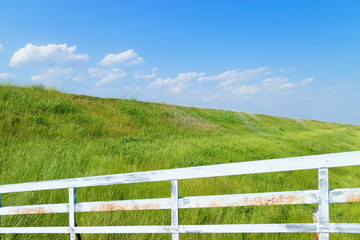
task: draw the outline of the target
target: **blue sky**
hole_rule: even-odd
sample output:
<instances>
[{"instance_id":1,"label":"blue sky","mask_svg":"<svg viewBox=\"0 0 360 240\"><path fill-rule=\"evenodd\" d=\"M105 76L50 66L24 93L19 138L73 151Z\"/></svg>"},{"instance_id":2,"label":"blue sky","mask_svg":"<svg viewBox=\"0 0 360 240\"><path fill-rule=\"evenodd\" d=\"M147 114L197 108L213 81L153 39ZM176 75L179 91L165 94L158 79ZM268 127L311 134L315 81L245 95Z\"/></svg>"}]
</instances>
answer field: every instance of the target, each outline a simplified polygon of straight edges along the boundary
<instances>
[{"instance_id":1,"label":"blue sky","mask_svg":"<svg viewBox=\"0 0 360 240\"><path fill-rule=\"evenodd\" d=\"M244 111L255 113L355 124L360 124L360 0L336 1L283 1L270 0L216 1L36 1L1 0L0 5L0 79L22 85L33 84L43 84L67 92L103 97L134 98L145 101L165 102L172 104Z\"/></svg>"}]
</instances>

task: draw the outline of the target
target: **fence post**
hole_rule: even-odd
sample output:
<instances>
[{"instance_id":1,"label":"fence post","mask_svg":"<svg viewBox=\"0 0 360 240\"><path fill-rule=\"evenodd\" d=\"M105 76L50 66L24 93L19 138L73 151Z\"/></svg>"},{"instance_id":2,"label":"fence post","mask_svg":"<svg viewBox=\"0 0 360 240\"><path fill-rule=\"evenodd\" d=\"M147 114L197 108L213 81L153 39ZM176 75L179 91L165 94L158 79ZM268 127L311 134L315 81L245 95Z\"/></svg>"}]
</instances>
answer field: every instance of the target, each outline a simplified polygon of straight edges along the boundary
<instances>
[{"instance_id":1,"label":"fence post","mask_svg":"<svg viewBox=\"0 0 360 240\"><path fill-rule=\"evenodd\" d=\"M171 180L171 218L172 236L172 240L179 240L179 195L179 181L177 180Z\"/></svg>"},{"instance_id":2,"label":"fence post","mask_svg":"<svg viewBox=\"0 0 360 240\"><path fill-rule=\"evenodd\" d=\"M75 240L76 235L75 234L75 212L76 194L76 188L69 188L69 218L70 236L70 240Z\"/></svg>"},{"instance_id":3,"label":"fence post","mask_svg":"<svg viewBox=\"0 0 360 240\"><path fill-rule=\"evenodd\" d=\"M319 198L320 196L319 203L319 240L329 240L329 183L328 172L328 168L319 168L318 170L319 192Z\"/></svg>"}]
</instances>

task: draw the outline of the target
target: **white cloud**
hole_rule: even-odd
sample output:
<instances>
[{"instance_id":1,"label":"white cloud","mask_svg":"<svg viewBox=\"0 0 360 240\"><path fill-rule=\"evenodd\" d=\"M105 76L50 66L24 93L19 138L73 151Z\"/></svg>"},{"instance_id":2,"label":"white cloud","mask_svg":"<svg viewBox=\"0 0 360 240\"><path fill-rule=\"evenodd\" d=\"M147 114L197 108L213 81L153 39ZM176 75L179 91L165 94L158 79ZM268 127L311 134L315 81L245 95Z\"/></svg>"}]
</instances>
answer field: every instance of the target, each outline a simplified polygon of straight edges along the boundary
<instances>
[{"instance_id":1,"label":"white cloud","mask_svg":"<svg viewBox=\"0 0 360 240\"><path fill-rule=\"evenodd\" d=\"M293 88L297 85L294 83L286 83L279 86L279 88L280 90L291 89L289 88Z\"/></svg>"},{"instance_id":2,"label":"white cloud","mask_svg":"<svg viewBox=\"0 0 360 240\"><path fill-rule=\"evenodd\" d=\"M100 65L107 66L124 65L128 65L126 66L144 63L144 59L137 54L133 49L130 49L126 51L118 54L107 54L102 61L99 62Z\"/></svg>"},{"instance_id":3,"label":"white cloud","mask_svg":"<svg viewBox=\"0 0 360 240\"><path fill-rule=\"evenodd\" d=\"M233 90L232 93L239 95L254 94L258 92L259 90L258 86L256 85L244 85L240 87Z\"/></svg>"},{"instance_id":4,"label":"white cloud","mask_svg":"<svg viewBox=\"0 0 360 240\"><path fill-rule=\"evenodd\" d=\"M16 67L25 65L32 66L46 66L61 65L67 63L72 63L80 61L87 61L90 57L86 54L75 54L76 49L76 45L69 47L65 44L52 44L37 46L30 43L24 47L15 52L10 61L9 66Z\"/></svg>"},{"instance_id":5,"label":"white cloud","mask_svg":"<svg viewBox=\"0 0 360 240\"><path fill-rule=\"evenodd\" d=\"M91 78L100 78L101 80L95 83L94 87L99 87L104 85L122 78L126 77L126 73L121 69L116 68L108 69L91 68L87 70Z\"/></svg>"},{"instance_id":6,"label":"white cloud","mask_svg":"<svg viewBox=\"0 0 360 240\"><path fill-rule=\"evenodd\" d=\"M71 68L52 68L38 75L35 75L31 77L31 81L33 82L37 82L42 83L46 85L59 86L62 80L65 79L69 79L71 78L71 74L75 71Z\"/></svg>"},{"instance_id":7,"label":"white cloud","mask_svg":"<svg viewBox=\"0 0 360 240\"><path fill-rule=\"evenodd\" d=\"M316 79L312 77L307 77L309 78L306 78L301 81L301 85L306 85L314 81Z\"/></svg>"},{"instance_id":8,"label":"white cloud","mask_svg":"<svg viewBox=\"0 0 360 240\"><path fill-rule=\"evenodd\" d=\"M352 87L351 85L335 85L333 86L329 86L324 88L325 91L336 90L344 89L348 89Z\"/></svg>"},{"instance_id":9,"label":"white cloud","mask_svg":"<svg viewBox=\"0 0 360 240\"><path fill-rule=\"evenodd\" d=\"M276 76L277 70L272 70L265 66L260 68L248 69L241 71L235 69L223 72L217 75L211 75L209 76L204 73L192 72L178 74L176 77L172 77L164 78L160 77L155 79L147 88L159 88L171 93L179 93L190 87L194 90L196 96L197 95L202 94L197 97L205 101L211 101L218 98L224 98L229 97L239 99L250 99L252 95L260 93L267 94L272 91L278 94L287 94L292 93L293 89L298 88L313 81L313 78L307 78L300 82L295 83L289 78ZM147 75L144 72L136 71L134 77L140 78L140 76ZM286 71L296 71L296 68L287 68ZM210 82L215 80L215 84L202 84L205 82ZM148 76L149 78L153 76Z\"/></svg>"},{"instance_id":10,"label":"white cloud","mask_svg":"<svg viewBox=\"0 0 360 240\"><path fill-rule=\"evenodd\" d=\"M149 72L150 73L145 73L145 71L141 71L141 73L139 70L135 70L134 73L133 77L137 79L143 79L147 80L152 79L156 76L156 71L157 73L158 68L154 67L156 68L152 68Z\"/></svg>"},{"instance_id":11,"label":"white cloud","mask_svg":"<svg viewBox=\"0 0 360 240\"><path fill-rule=\"evenodd\" d=\"M284 83L289 82L289 79L288 78L276 77L274 78L267 78L264 80L263 81L264 86L278 86Z\"/></svg>"},{"instance_id":12,"label":"white cloud","mask_svg":"<svg viewBox=\"0 0 360 240\"><path fill-rule=\"evenodd\" d=\"M230 85L241 82L251 80L255 77L257 76L268 75L271 73L267 71L265 71L269 69L266 66L255 69L247 69L243 71L239 72L238 69L230 70L222 73L218 75L213 76L199 77L198 82L221 80L220 86L224 87L228 87Z\"/></svg>"},{"instance_id":13,"label":"white cloud","mask_svg":"<svg viewBox=\"0 0 360 240\"><path fill-rule=\"evenodd\" d=\"M73 76L73 81L79 83L83 82L83 80L87 77L83 76L75 76L74 78Z\"/></svg>"},{"instance_id":14,"label":"white cloud","mask_svg":"<svg viewBox=\"0 0 360 240\"><path fill-rule=\"evenodd\" d=\"M272 71L266 71L266 73L265 71L263 75L265 76L268 76L272 74Z\"/></svg>"},{"instance_id":15,"label":"white cloud","mask_svg":"<svg viewBox=\"0 0 360 240\"><path fill-rule=\"evenodd\" d=\"M165 78L167 79L158 78L147 87L169 87L168 91L173 93L177 93L182 91L185 88L191 85L190 81L194 79L197 79L204 76L206 74L204 73L188 72L190 73L180 73L177 77L173 78Z\"/></svg>"},{"instance_id":16,"label":"white cloud","mask_svg":"<svg viewBox=\"0 0 360 240\"><path fill-rule=\"evenodd\" d=\"M268 91L283 90L287 90L295 87L297 85L294 83L290 83L290 79L286 78L278 77L274 77L276 78L266 78L266 79L262 81L263 85Z\"/></svg>"},{"instance_id":17,"label":"white cloud","mask_svg":"<svg viewBox=\"0 0 360 240\"><path fill-rule=\"evenodd\" d=\"M216 95L210 95L202 97L202 100L207 102L213 100L214 100L220 97L220 95L218 94Z\"/></svg>"},{"instance_id":18,"label":"white cloud","mask_svg":"<svg viewBox=\"0 0 360 240\"><path fill-rule=\"evenodd\" d=\"M290 67L288 68L282 68L278 69L278 72L283 73L289 72L293 72L297 70L296 67Z\"/></svg>"},{"instance_id":19,"label":"white cloud","mask_svg":"<svg viewBox=\"0 0 360 240\"><path fill-rule=\"evenodd\" d=\"M0 46L0 52L3 48L3 45L1 43Z\"/></svg>"},{"instance_id":20,"label":"white cloud","mask_svg":"<svg viewBox=\"0 0 360 240\"><path fill-rule=\"evenodd\" d=\"M0 73L0 80L12 80L16 78L16 75L12 73L6 72L4 73Z\"/></svg>"}]
</instances>

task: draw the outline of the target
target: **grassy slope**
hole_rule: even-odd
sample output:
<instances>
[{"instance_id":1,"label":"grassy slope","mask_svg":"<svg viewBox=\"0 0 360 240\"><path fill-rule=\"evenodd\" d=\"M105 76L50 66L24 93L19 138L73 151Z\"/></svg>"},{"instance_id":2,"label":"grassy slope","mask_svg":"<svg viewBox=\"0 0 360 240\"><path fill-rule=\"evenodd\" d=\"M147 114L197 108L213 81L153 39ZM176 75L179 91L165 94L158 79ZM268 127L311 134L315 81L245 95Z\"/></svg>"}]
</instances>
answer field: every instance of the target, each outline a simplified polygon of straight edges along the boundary
<instances>
[{"instance_id":1,"label":"grassy slope","mask_svg":"<svg viewBox=\"0 0 360 240\"><path fill-rule=\"evenodd\" d=\"M284 118L238 112L175 106L170 105L140 102L133 100L105 99L67 94L52 90L45 90L41 87L20 87L0 85L0 180L2 184L151 170L256 160L347 151L360 150L360 127L356 126L297 119ZM290 172L180 181L180 195L185 196L313 189L317 189L317 171L306 171ZM312 206L266 206L264 207L245 207L185 210L180 210L180 224L261 223L312 222ZM78 201L94 201L161 197L170 197L170 185L167 181L157 183L85 188L78 189ZM157 211L139 211L104 213L85 213L77 214L77 221L80 226L91 225L129 225L170 224L170 211L159 210ZM3 206L23 204L59 203L68 201L66 190L3 194ZM67 224L67 214L49 214L45 215L13 217L7 216L1 219L2 226L58 226ZM182 239L313 239L312 234L188 234ZM360 167L330 169L330 188L360 187ZM360 210L354 209L352 204L340 204L332 206L331 222L360 222ZM83 239L169 239L169 235L147 234L149 235L86 235ZM5 235L3 239L41 239L44 235ZM44 239L69 239L64 235L47 235ZM333 235L334 239L351 239L351 235L339 235Z\"/></svg>"}]
</instances>

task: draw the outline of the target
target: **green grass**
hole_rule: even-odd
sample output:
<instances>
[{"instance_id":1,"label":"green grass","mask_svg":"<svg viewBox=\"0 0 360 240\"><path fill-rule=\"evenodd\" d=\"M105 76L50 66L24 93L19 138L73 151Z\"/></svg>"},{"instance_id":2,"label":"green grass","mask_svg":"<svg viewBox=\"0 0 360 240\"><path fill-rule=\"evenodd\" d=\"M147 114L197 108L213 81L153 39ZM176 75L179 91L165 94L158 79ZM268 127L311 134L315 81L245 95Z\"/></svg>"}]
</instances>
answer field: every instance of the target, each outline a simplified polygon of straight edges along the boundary
<instances>
[{"instance_id":1,"label":"green grass","mask_svg":"<svg viewBox=\"0 0 360 240\"><path fill-rule=\"evenodd\" d=\"M22 87L0 84L0 181L4 184L131 172L267 159L360 150L360 126L270 116L240 112L185 107L120 99L106 99L68 94L38 86ZM304 171L273 173L180 181L180 196L186 196L317 189L317 171ZM180 224L283 223L312 223L312 205L286 206L242 207L180 210ZM78 202L92 201L170 197L170 182L157 182L83 188L78 189ZM170 224L170 210L154 210L148 211L106 212L100 213L80 213L76 215L78 226ZM67 190L2 194L3 206L67 202ZM64 226L68 224L68 214L46 214L42 215L2 216L0 226ZM183 234L181 239L313 239L313 234ZM360 187L360 167L330 169L330 188ZM331 222L360 222L360 210L356 204L339 204L331 206ZM171 235L163 234L104 235L84 235L83 239L169 239ZM1 239L68 239L67 235L10 235L3 235ZM355 239L355 235L333 234L331 239Z\"/></svg>"}]
</instances>

